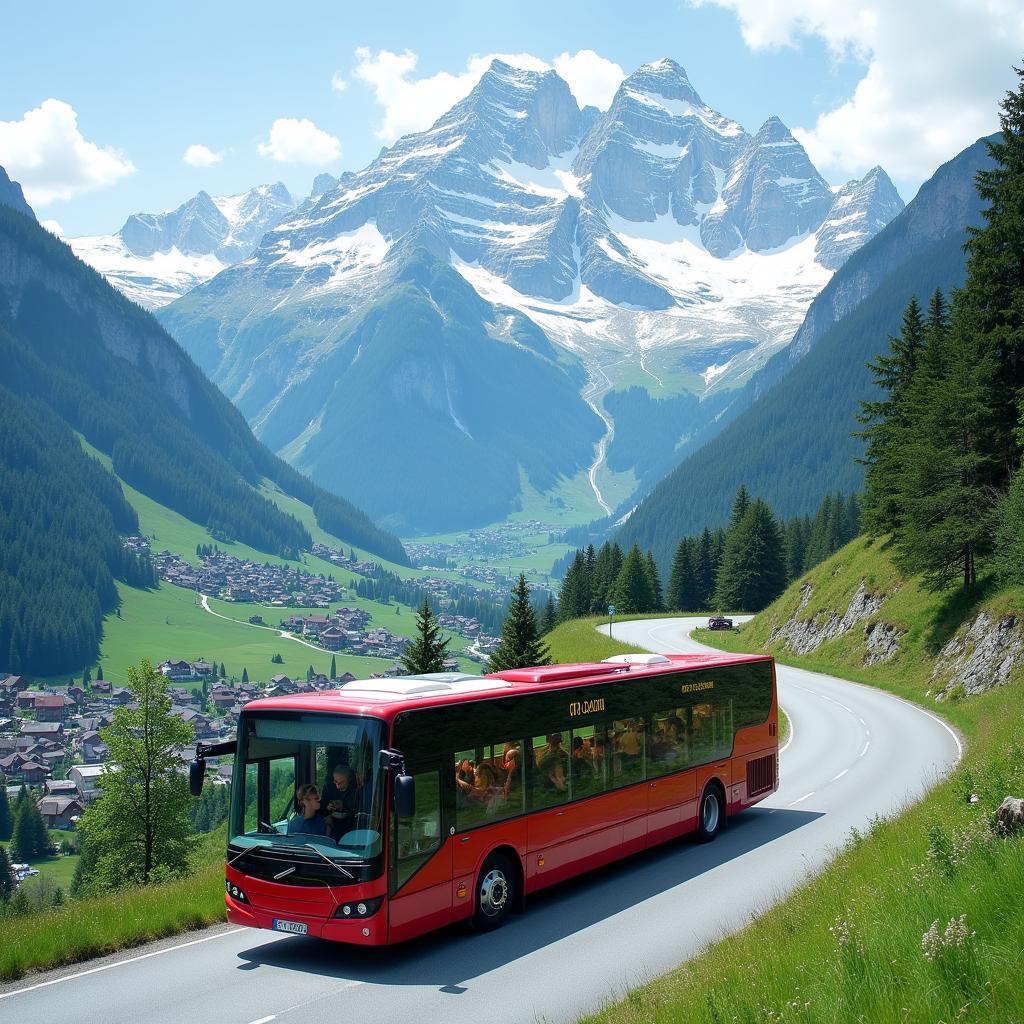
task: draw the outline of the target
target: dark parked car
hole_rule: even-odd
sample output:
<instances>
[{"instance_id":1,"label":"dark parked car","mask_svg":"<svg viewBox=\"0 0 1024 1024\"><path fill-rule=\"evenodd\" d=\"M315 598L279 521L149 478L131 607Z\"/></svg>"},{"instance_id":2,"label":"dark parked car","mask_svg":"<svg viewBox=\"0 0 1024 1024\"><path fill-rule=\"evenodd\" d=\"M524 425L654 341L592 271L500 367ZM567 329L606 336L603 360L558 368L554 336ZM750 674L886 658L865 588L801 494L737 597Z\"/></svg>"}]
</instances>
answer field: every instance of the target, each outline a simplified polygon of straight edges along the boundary
<instances>
[{"instance_id":1,"label":"dark parked car","mask_svg":"<svg viewBox=\"0 0 1024 1024\"><path fill-rule=\"evenodd\" d=\"M733 630L733 619L720 616L714 616L709 619L707 628L711 630Z\"/></svg>"}]
</instances>

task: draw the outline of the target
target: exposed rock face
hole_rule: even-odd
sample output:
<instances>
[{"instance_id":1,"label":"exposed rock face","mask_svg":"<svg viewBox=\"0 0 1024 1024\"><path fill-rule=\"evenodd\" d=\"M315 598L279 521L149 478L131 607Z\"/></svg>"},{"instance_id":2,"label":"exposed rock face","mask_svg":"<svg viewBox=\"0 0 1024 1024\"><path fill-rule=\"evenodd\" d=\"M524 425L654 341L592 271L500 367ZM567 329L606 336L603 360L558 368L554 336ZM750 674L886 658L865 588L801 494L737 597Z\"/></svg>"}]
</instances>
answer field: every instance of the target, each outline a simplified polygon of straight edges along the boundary
<instances>
[{"instance_id":1,"label":"exposed rock face","mask_svg":"<svg viewBox=\"0 0 1024 1024\"><path fill-rule=\"evenodd\" d=\"M871 665L891 661L899 652L899 643L906 631L891 623L881 622L872 622L865 626L865 640L867 651L864 661L865 665Z\"/></svg>"},{"instance_id":2,"label":"exposed rock face","mask_svg":"<svg viewBox=\"0 0 1024 1024\"><path fill-rule=\"evenodd\" d=\"M1015 832L1024 827L1024 799L1007 796L997 810L996 816L999 829L1007 834Z\"/></svg>"},{"instance_id":3,"label":"exposed rock face","mask_svg":"<svg viewBox=\"0 0 1024 1024\"><path fill-rule=\"evenodd\" d=\"M966 630L958 632L941 650L931 678L944 681L937 699L946 698L956 687L962 687L966 694L973 695L1005 684L1016 666L1024 662L1024 622L1015 615L1007 615L995 621L983 611L977 616Z\"/></svg>"},{"instance_id":4,"label":"exposed rock face","mask_svg":"<svg viewBox=\"0 0 1024 1024\"><path fill-rule=\"evenodd\" d=\"M10 179L4 168L0 166L0 204L10 206L17 211L35 219L34 212L25 199L20 183Z\"/></svg>"},{"instance_id":5,"label":"exposed rock face","mask_svg":"<svg viewBox=\"0 0 1024 1024\"><path fill-rule=\"evenodd\" d=\"M806 654L818 649L821 645L850 631L859 623L873 615L880 609L887 595L883 592L869 592L863 580L842 616L835 612L828 614L821 612L806 620L792 618L783 625L773 630L768 639L769 645L779 642L786 648L798 654ZM802 589L802 609L810 598L810 584L805 584L806 598Z\"/></svg>"}]
</instances>

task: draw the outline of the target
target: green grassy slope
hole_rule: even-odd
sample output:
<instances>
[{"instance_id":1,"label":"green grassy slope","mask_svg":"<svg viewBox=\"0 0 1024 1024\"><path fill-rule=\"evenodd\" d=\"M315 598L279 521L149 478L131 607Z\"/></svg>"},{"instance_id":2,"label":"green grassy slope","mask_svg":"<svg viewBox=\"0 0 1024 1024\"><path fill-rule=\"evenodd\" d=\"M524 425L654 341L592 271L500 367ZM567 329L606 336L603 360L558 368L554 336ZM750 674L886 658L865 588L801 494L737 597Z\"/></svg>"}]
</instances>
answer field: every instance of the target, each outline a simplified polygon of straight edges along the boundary
<instances>
[{"instance_id":1,"label":"green grassy slope","mask_svg":"<svg viewBox=\"0 0 1024 1024\"><path fill-rule=\"evenodd\" d=\"M858 539L796 583L738 634L706 633L700 639L729 650L767 650L786 662L867 682L929 705L957 723L967 741L965 758L950 778L898 819L876 822L866 835L854 833L828 870L741 933L708 948L702 955L590 1019L618 1024L676 1022L768 1024L864 1021L872 1024L977 1021L1005 1024L1024 1020L1024 994L1019 985L1020 950L1024 947L1024 836L1005 837L992 830L993 811L1007 794L1024 795L1024 671L1019 665L1007 685L953 704L927 698L935 652L975 611L1024 612L1024 592L990 587L968 601L954 595L927 595L911 581L901 580L882 544ZM804 581L813 587L801 619L823 610L843 612L862 581L878 590L900 587L876 616L907 628L904 653L884 666L863 666L863 624L804 658L784 652L767 638L799 605Z\"/></svg>"}]
</instances>

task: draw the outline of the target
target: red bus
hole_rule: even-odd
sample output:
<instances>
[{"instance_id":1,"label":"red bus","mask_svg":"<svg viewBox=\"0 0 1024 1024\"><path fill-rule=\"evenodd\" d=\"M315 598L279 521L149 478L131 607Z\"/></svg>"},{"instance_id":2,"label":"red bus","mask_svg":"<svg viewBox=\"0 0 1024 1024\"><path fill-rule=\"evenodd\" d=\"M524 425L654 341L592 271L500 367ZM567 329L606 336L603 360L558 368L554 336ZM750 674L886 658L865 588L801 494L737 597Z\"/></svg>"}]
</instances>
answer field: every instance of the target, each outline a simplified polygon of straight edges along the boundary
<instances>
[{"instance_id":1,"label":"red bus","mask_svg":"<svg viewBox=\"0 0 1024 1024\"><path fill-rule=\"evenodd\" d=\"M685 833L712 840L729 816L762 800L778 786L777 702L774 663L764 656L716 655L624 655L599 663L548 666L473 677L456 673L354 681L338 691L255 700L244 707L233 743L199 746L192 774L193 790L201 787L206 758L235 752L226 873L226 903L230 922L368 946L402 941L462 919L487 929L499 926L532 892Z\"/></svg>"}]
</instances>

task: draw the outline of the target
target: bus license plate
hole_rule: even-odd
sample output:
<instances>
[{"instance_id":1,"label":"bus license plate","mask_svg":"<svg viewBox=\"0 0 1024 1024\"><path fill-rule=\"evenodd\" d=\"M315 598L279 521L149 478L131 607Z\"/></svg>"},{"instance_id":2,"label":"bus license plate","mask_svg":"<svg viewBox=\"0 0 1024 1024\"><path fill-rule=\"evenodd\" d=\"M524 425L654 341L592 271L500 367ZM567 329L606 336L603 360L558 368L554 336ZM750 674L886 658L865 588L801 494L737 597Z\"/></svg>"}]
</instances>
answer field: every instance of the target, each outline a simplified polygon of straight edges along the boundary
<instances>
[{"instance_id":1,"label":"bus license plate","mask_svg":"<svg viewBox=\"0 0 1024 1024\"><path fill-rule=\"evenodd\" d=\"M278 919L273 919L273 929L294 934L307 934L308 930L308 926L304 923Z\"/></svg>"}]
</instances>

